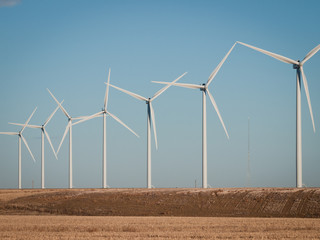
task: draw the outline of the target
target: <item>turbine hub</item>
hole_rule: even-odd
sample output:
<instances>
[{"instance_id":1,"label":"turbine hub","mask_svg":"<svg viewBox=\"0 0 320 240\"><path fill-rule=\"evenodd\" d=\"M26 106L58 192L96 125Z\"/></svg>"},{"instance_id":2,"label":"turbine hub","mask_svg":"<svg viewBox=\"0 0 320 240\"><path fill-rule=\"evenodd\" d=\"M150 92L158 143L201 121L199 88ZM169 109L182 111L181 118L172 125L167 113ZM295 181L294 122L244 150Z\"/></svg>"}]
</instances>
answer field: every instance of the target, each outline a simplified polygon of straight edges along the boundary
<instances>
[{"instance_id":1,"label":"turbine hub","mask_svg":"<svg viewBox=\"0 0 320 240\"><path fill-rule=\"evenodd\" d=\"M293 69L300 69L300 60L296 61L299 62L299 65L295 64L293 65Z\"/></svg>"}]
</instances>

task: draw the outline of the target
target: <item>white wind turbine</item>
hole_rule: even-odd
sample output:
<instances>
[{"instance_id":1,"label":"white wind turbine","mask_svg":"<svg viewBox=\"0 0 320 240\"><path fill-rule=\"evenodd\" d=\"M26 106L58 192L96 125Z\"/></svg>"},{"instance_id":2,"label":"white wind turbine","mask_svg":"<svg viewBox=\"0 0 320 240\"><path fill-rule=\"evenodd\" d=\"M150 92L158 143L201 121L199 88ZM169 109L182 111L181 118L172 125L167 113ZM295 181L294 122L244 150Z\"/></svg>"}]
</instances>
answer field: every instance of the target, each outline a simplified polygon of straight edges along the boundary
<instances>
[{"instance_id":1,"label":"white wind turbine","mask_svg":"<svg viewBox=\"0 0 320 240\"><path fill-rule=\"evenodd\" d=\"M151 129L151 120L153 128L156 147L156 149L158 148L156 131L155 118L153 107L151 102L154 100L166 90L171 86L169 85L168 85L159 90L152 98L146 98L139 95L120 88L113 85L109 84L110 86L119 90L139 100L145 101L147 105L147 188L152 188L151 181ZM184 73L179 77L172 82L173 83L177 82L180 78L181 78L187 73Z\"/></svg>"},{"instance_id":2,"label":"white wind turbine","mask_svg":"<svg viewBox=\"0 0 320 240\"><path fill-rule=\"evenodd\" d=\"M200 85L195 84L181 83L173 83L154 81L152 82L157 83L171 85L187 88L196 89L200 89L201 92L202 90L202 185L203 189L208 187L207 180L207 132L206 109L206 95L208 94L210 100L212 104L215 109L223 127L227 137L229 140L229 136L225 126L216 103L208 88L210 84L218 72L229 55L236 44L237 43L235 43L219 64L214 70L209 77L207 83L204 83Z\"/></svg>"},{"instance_id":3,"label":"white wind turbine","mask_svg":"<svg viewBox=\"0 0 320 240\"><path fill-rule=\"evenodd\" d=\"M44 169L44 137L45 135L49 143L56 158L58 160L57 155L55 151L51 141L48 133L45 128L53 116L59 108L59 106L57 106L56 109L55 109L44 123L43 125L29 125L29 123L26 127L37 129L40 129L41 131L41 188L44 189L45 182ZM9 123L11 124L20 126L24 126L24 124L13 123ZM61 105L63 102L62 100Z\"/></svg>"},{"instance_id":4,"label":"white wind turbine","mask_svg":"<svg viewBox=\"0 0 320 240\"><path fill-rule=\"evenodd\" d=\"M101 111L90 116L84 119L77 122L78 123L92 119L98 117L103 116L103 153L102 166L103 170L102 175L103 175L102 184L103 188L107 188L108 187L107 182L107 146L106 139L107 135L106 130L106 119L107 115L111 116L111 117L122 125L138 137L139 137L135 132L124 123L117 117L113 114L111 113L107 110L108 98L109 86L111 69L109 69L108 79L104 100L104 106Z\"/></svg>"},{"instance_id":5,"label":"white wind turbine","mask_svg":"<svg viewBox=\"0 0 320 240\"><path fill-rule=\"evenodd\" d=\"M50 94L64 114L65 114L68 119L68 123L67 125L63 136L57 151L56 154L58 154L62 144L69 130L69 188L71 188L73 187L72 178L73 180L72 173L72 126L77 124L80 122L76 122L74 123L71 121L80 119L87 120L88 120L87 117L71 117L63 107L61 104L50 91L51 90L47 89Z\"/></svg>"},{"instance_id":6,"label":"white wind turbine","mask_svg":"<svg viewBox=\"0 0 320 240\"><path fill-rule=\"evenodd\" d=\"M28 145L26 140L23 136L22 134L24 130L28 124L33 115L37 108L36 107L26 122L23 126L22 129L18 132L0 132L0 134L9 135L16 135L19 137L18 140L18 188L21 189L21 139L22 139L30 154L34 162L35 162L35 159Z\"/></svg>"},{"instance_id":7,"label":"white wind turbine","mask_svg":"<svg viewBox=\"0 0 320 240\"><path fill-rule=\"evenodd\" d=\"M264 50L242 42L236 42L238 43L255 50L270 56L276 59L289 64L293 64L293 69L296 69L296 187L301 188L303 183L302 182L302 148L301 125L301 74L305 91L309 108L311 118L314 132L315 132L315 127L312 109L311 104L310 96L308 88L307 80L304 73L303 66L306 61L307 61L315 54L320 50L320 44L310 51L301 62L299 60L297 61L288 58L268 51Z\"/></svg>"}]
</instances>

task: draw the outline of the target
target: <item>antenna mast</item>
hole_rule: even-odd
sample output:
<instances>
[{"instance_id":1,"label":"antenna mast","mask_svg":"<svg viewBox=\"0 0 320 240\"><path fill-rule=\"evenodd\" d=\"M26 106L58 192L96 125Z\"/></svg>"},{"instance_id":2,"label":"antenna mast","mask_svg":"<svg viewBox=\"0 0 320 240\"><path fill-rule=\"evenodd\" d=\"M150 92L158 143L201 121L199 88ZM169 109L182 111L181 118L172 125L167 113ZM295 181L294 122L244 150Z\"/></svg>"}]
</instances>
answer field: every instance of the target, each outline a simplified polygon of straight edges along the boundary
<instances>
[{"instance_id":1,"label":"antenna mast","mask_svg":"<svg viewBox=\"0 0 320 240\"><path fill-rule=\"evenodd\" d=\"M250 117L248 117L248 154L247 169L247 187L251 187L251 179L250 164Z\"/></svg>"}]
</instances>

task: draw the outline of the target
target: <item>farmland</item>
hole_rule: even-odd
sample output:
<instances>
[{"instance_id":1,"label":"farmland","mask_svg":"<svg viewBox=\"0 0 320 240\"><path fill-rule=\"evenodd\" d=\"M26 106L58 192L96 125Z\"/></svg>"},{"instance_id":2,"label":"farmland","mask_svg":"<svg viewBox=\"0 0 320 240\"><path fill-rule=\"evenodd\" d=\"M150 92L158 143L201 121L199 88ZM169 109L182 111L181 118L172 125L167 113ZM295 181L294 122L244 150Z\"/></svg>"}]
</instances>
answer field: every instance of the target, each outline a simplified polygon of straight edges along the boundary
<instances>
[{"instance_id":1,"label":"farmland","mask_svg":"<svg viewBox=\"0 0 320 240\"><path fill-rule=\"evenodd\" d=\"M266 239L320 239L320 189L315 188L293 189L256 188L254 189L114 189L54 189L0 190L0 239L147 239L237 239L241 238Z\"/></svg>"}]
</instances>

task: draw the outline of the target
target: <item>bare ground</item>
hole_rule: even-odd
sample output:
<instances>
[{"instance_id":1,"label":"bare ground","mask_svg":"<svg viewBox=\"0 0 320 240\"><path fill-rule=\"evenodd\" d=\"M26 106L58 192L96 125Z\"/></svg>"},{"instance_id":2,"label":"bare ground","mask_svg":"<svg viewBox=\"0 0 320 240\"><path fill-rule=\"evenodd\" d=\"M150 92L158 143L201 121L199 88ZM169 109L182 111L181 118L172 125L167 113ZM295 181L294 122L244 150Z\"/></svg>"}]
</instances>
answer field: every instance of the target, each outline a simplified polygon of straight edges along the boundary
<instances>
[{"instance_id":1,"label":"bare ground","mask_svg":"<svg viewBox=\"0 0 320 240\"><path fill-rule=\"evenodd\" d=\"M0 190L0 215L67 215L90 216L166 216L195 217L275 217L286 218L290 217L299 218L320 218L320 188L289 189L277 188L236 188L234 189L47 189L43 190L39 189L19 190Z\"/></svg>"}]
</instances>

